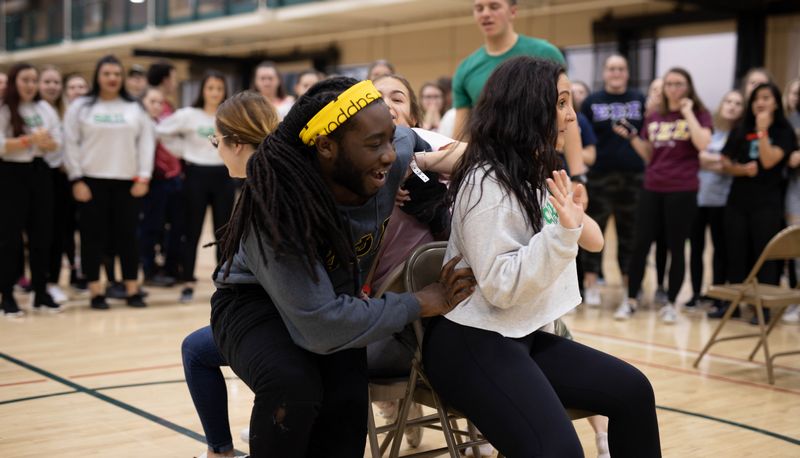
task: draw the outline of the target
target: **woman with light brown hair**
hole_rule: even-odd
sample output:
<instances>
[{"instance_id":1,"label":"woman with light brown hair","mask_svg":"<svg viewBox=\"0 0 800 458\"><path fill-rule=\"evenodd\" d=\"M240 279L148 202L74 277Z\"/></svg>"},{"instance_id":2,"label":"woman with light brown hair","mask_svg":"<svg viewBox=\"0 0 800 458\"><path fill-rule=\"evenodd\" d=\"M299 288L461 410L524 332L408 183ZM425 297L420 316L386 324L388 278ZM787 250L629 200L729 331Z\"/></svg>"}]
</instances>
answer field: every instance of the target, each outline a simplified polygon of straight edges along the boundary
<instances>
[{"instance_id":1,"label":"woman with light brown hair","mask_svg":"<svg viewBox=\"0 0 800 458\"><path fill-rule=\"evenodd\" d=\"M227 410L226 385L220 367L228 364L220 353L213 339L210 327L206 326L194 332L185 338L182 345L183 362L186 381L196 409L202 423L208 446L208 450L201 457L217 457L234 456L234 447L230 432ZM251 91L245 91L237 94L224 102L218 107L215 117L216 133L208 139L217 149L231 176L235 178L245 178L247 162L258 146L278 125L278 116L276 110L263 96Z\"/></svg>"}]
</instances>

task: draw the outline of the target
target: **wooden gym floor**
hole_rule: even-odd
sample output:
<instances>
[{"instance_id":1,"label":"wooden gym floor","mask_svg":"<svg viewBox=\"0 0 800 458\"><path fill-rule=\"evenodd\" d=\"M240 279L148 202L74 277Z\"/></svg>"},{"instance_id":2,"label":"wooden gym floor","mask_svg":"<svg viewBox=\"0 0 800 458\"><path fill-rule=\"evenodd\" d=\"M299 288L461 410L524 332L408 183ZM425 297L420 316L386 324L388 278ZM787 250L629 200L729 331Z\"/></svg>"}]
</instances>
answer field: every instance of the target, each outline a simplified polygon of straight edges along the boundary
<instances>
[{"instance_id":1,"label":"wooden gym floor","mask_svg":"<svg viewBox=\"0 0 800 458\"><path fill-rule=\"evenodd\" d=\"M178 304L179 289L149 288L148 309L129 309L119 302L108 312L91 311L86 298L74 297L62 314L53 315L30 312L22 319L0 318L0 457L194 457L204 452L203 432L183 380L180 351L181 340L191 331L208 324L210 296L214 289L209 280L199 283L193 304ZM612 320L613 309L623 293L617 269L609 261L615 259L613 230L608 234L609 248L605 260L608 283L603 292L604 304L599 309L582 306L565 320L577 340L621 358L640 368L650 379L655 389L664 457L800 457L800 356L777 360L775 386L767 385L762 353L752 362L745 360L755 342L745 341L718 344L697 370L691 364L717 323L698 313L681 313L675 326L659 324L654 308L644 308L626 323ZM226 368L232 434L237 449L246 452L248 446L239 439L240 430L247 427L253 394ZM800 327L780 324L769 341L773 352L800 348ZM593 433L586 420L575 423L587 456L596 456ZM213 253L202 249L197 277L208 279L213 266ZM421 448L439 447L445 442L439 433L426 431ZM652 267L648 267L644 290L651 297L654 283ZM726 332L753 329L744 322L734 322ZM683 303L689 296L688 276L678 302ZM29 298L19 295L20 304L25 309Z\"/></svg>"}]
</instances>

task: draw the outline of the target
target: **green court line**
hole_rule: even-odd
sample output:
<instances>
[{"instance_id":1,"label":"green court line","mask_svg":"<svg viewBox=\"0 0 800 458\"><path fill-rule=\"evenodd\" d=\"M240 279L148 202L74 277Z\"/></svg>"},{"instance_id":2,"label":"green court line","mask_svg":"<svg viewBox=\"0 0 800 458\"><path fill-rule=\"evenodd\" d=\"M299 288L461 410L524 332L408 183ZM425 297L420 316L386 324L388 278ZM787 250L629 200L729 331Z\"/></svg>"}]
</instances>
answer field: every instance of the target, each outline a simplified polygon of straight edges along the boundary
<instances>
[{"instance_id":1,"label":"green court line","mask_svg":"<svg viewBox=\"0 0 800 458\"><path fill-rule=\"evenodd\" d=\"M748 430L754 432L762 434L781 440L788 442L794 445L800 445L800 439L785 436L774 432L733 421L707 415L675 408L657 405L656 408L659 409L714 421Z\"/></svg>"},{"instance_id":2,"label":"green court line","mask_svg":"<svg viewBox=\"0 0 800 458\"><path fill-rule=\"evenodd\" d=\"M0 405L82 392L88 394L115 405L130 412L141 416L201 442L206 443L204 436L137 408L99 393L97 391L157 385L184 383L183 379L110 386L90 389L64 379L56 375L4 354L0 352L0 357L32 371L73 388L74 391L63 392L37 396L0 401ZM682 414L716 422L758 433L796 445L800 445L800 439L794 438L753 426L704 414L666 406L656 405L656 409ZM226 380L239 380L235 377L226 377Z\"/></svg>"}]
</instances>

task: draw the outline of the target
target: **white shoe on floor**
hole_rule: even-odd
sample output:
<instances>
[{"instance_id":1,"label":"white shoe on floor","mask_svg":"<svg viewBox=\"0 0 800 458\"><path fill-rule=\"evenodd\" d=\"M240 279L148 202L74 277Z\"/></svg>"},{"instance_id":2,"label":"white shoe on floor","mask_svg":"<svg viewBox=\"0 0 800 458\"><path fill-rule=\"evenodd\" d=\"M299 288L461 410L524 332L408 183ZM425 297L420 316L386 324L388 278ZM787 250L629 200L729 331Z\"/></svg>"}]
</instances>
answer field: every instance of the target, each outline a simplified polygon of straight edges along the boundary
<instances>
[{"instance_id":1,"label":"white shoe on floor","mask_svg":"<svg viewBox=\"0 0 800 458\"><path fill-rule=\"evenodd\" d=\"M613 316L614 319L618 321L627 321L631 317L634 312L636 308L635 302L628 298L624 298L618 307Z\"/></svg>"},{"instance_id":2,"label":"white shoe on floor","mask_svg":"<svg viewBox=\"0 0 800 458\"><path fill-rule=\"evenodd\" d=\"M411 427L406 427L405 432L406 443L412 448L417 448L421 443L423 432L423 428L420 426L415 426ZM412 402L409 408L408 419L415 419L423 416L422 405L417 403Z\"/></svg>"},{"instance_id":3,"label":"white shoe on floor","mask_svg":"<svg viewBox=\"0 0 800 458\"><path fill-rule=\"evenodd\" d=\"M599 307L602 303L602 299L599 287L595 285L595 286L585 288L584 293L584 298L583 303L590 307Z\"/></svg>"},{"instance_id":4,"label":"white shoe on floor","mask_svg":"<svg viewBox=\"0 0 800 458\"><path fill-rule=\"evenodd\" d=\"M781 319L782 322L788 324L795 324L800 323L800 305L795 304L788 306Z\"/></svg>"},{"instance_id":5,"label":"white shoe on floor","mask_svg":"<svg viewBox=\"0 0 800 458\"><path fill-rule=\"evenodd\" d=\"M659 316L662 322L666 324L674 324L677 320L677 312L674 305L672 303L668 303L662 307L659 311Z\"/></svg>"},{"instance_id":6,"label":"white shoe on floor","mask_svg":"<svg viewBox=\"0 0 800 458\"><path fill-rule=\"evenodd\" d=\"M54 284L47 285L47 291L52 298L54 302L60 304L69 300L68 296L58 285Z\"/></svg>"},{"instance_id":7,"label":"white shoe on floor","mask_svg":"<svg viewBox=\"0 0 800 458\"><path fill-rule=\"evenodd\" d=\"M481 455L481 457L490 457L494 455L495 449L489 444L483 444L478 447ZM472 447L465 449L465 455L469 457L474 456Z\"/></svg>"},{"instance_id":8,"label":"white shoe on floor","mask_svg":"<svg viewBox=\"0 0 800 458\"><path fill-rule=\"evenodd\" d=\"M249 435L250 431L249 427L241 430L240 435L240 439L244 442L248 444L249 444Z\"/></svg>"},{"instance_id":9,"label":"white shoe on floor","mask_svg":"<svg viewBox=\"0 0 800 458\"><path fill-rule=\"evenodd\" d=\"M609 450L608 441L608 437L607 433L596 433L596 445L598 454L598 458L611 458Z\"/></svg>"}]
</instances>

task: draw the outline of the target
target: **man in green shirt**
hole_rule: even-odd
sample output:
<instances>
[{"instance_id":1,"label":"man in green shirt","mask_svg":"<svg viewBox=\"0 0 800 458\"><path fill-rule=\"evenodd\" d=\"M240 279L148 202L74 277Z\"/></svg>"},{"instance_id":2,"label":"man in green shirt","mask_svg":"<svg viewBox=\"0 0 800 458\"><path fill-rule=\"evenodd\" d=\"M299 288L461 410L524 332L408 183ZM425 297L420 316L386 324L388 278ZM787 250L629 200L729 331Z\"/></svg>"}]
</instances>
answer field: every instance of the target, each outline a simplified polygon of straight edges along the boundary
<instances>
[{"instance_id":1,"label":"man in green shirt","mask_svg":"<svg viewBox=\"0 0 800 458\"><path fill-rule=\"evenodd\" d=\"M466 140L466 125L472 108L477 102L484 85L495 68L504 61L515 56L524 55L554 60L566 67L566 62L560 50L546 40L520 35L514 31L513 22L517 12L517 0L473 0L473 16L484 37L484 45L462 61L456 70L453 80L453 103L456 110L454 136L458 139ZM580 155L580 134L577 123L570 123L567 134L566 156L570 172L574 176L583 174L586 170Z\"/></svg>"}]
</instances>

